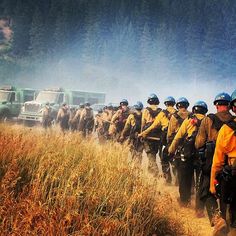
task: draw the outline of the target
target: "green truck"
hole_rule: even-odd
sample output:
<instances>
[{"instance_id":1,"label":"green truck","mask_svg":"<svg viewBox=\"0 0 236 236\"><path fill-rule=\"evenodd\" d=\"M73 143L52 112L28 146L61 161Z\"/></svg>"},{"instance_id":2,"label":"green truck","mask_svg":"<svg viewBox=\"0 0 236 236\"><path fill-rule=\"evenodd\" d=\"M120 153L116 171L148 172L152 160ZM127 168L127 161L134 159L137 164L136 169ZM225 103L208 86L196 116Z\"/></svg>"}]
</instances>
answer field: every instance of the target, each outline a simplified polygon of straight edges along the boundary
<instances>
[{"instance_id":1,"label":"green truck","mask_svg":"<svg viewBox=\"0 0 236 236\"><path fill-rule=\"evenodd\" d=\"M12 86L4 86L0 88L0 119L3 120L10 119L8 118L18 117L19 114L24 103L28 101L33 100L35 96L35 90L31 89L23 88L16 88Z\"/></svg>"},{"instance_id":2,"label":"green truck","mask_svg":"<svg viewBox=\"0 0 236 236\"><path fill-rule=\"evenodd\" d=\"M38 122L36 123L42 122L42 109L48 101L52 109L52 113L54 118L56 118L57 113L59 109L63 103L67 103L71 107L77 108L80 104L88 102L92 105L96 103L105 103L105 94L103 93L89 92L81 91L65 90L61 88L55 88L53 89L45 89L39 92L35 100L25 102L24 106L23 106L19 116L19 119L25 122L25 123L29 122L33 123Z\"/></svg>"}]
</instances>

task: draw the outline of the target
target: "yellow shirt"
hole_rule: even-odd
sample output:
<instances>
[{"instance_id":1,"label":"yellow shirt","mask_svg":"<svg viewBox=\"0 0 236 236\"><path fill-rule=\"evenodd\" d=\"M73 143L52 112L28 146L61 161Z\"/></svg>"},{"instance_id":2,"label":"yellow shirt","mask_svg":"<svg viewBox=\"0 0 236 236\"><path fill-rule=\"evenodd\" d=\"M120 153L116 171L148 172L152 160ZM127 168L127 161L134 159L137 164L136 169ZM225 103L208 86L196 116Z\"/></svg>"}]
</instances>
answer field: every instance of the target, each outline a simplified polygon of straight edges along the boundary
<instances>
[{"instance_id":1,"label":"yellow shirt","mask_svg":"<svg viewBox=\"0 0 236 236\"><path fill-rule=\"evenodd\" d=\"M200 148L205 145L206 142L214 141L215 142L217 138L218 134L218 131L214 128L212 127L213 123L211 119L209 117L205 117L202 121L195 141L195 146L197 149ZM219 112L215 114L218 118L224 122L229 121L232 117L232 115L227 111L223 111L225 112Z\"/></svg>"},{"instance_id":2,"label":"yellow shirt","mask_svg":"<svg viewBox=\"0 0 236 236\"><path fill-rule=\"evenodd\" d=\"M167 141L169 142L178 131L181 124L179 122L177 118L173 115L172 115L170 120L169 122L167 134ZM186 110L184 111L181 110L177 112L177 115L181 117L183 120L187 118L190 113L190 112Z\"/></svg>"},{"instance_id":3,"label":"yellow shirt","mask_svg":"<svg viewBox=\"0 0 236 236\"><path fill-rule=\"evenodd\" d=\"M143 130L143 129L146 124L154 121L155 117L153 118L150 114L150 113L146 107L143 111L142 116L141 126L141 130ZM154 111L155 111L159 108L158 107L157 105L148 105L148 107L152 109Z\"/></svg>"},{"instance_id":4,"label":"yellow shirt","mask_svg":"<svg viewBox=\"0 0 236 236\"><path fill-rule=\"evenodd\" d=\"M198 129L197 125L193 123L193 118L186 118L183 122L174 138L168 150L171 154L175 153L176 150L181 139L187 134L187 137L191 137L194 132ZM202 120L205 116L201 114L194 114L198 120Z\"/></svg>"},{"instance_id":5,"label":"yellow shirt","mask_svg":"<svg viewBox=\"0 0 236 236\"><path fill-rule=\"evenodd\" d=\"M213 161L211 173L210 190L210 192L215 193L215 190L214 181L217 173L221 171L225 163L225 157L227 154L228 158L228 164L231 165L236 161L236 137L234 134L234 130L229 127L230 126L224 125L223 125L218 134ZM235 121L236 123L236 118Z\"/></svg>"},{"instance_id":6,"label":"yellow shirt","mask_svg":"<svg viewBox=\"0 0 236 236\"><path fill-rule=\"evenodd\" d=\"M127 119L126 124L125 122L125 126L122 132L122 136L125 136L130 129L130 128L135 126L136 124L136 120L134 114L130 114ZM136 111L135 113L141 117L142 113L141 111Z\"/></svg>"},{"instance_id":7,"label":"yellow shirt","mask_svg":"<svg viewBox=\"0 0 236 236\"><path fill-rule=\"evenodd\" d=\"M145 130L141 133L141 136L145 137L154 129L160 126L161 126L162 130L166 129L168 127L169 121L168 117L167 117L163 111L161 111L156 117L154 121L150 127ZM171 113L169 114L174 114L176 112L175 108L174 108L170 106L165 109L169 112Z\"/></svg>"}]
</instances>

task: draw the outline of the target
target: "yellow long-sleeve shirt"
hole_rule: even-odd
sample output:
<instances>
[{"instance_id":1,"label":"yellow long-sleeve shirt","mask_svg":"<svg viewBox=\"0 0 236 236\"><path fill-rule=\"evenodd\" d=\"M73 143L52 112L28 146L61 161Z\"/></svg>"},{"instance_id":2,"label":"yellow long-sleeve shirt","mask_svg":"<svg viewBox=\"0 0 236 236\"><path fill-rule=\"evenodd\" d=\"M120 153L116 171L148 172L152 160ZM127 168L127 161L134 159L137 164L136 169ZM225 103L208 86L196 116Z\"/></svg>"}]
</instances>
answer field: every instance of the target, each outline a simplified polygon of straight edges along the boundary
<instances>
[{"instance_id":1,"label":"yellow long-sleeve shirt","mask_svg":"<svg viewBox=\"0 0 236 236\"><path fill-rule=\"evenodd\" d=\"M213 123L212 119L207 116L202 120L195 142L195 146L197 149L200 148L205 145L206 142L214 141L215 142L217 138L218 134L218 131L213 127ZM226 122L233 118L232 117L231 113L227 111L223 111L225 112L219 112L215 114L221 121Z\"/></svg>"},{"instance_id":2,"label":"yellow long-sleeve shirt","mask_svg":"<svg viewBox=\"0 0 236 236\"><path fill-rule=\"evenodd\" d=\"M141 126L141 130L143 130L143 129L147 123L150 123L154 121L155 117L153 118L150 113L148 109L146 107L143 111L142 116ZM153 111L157 111L158 107L157 105L148 105L148 108L151 108Z\"/></svg>"},{"instance_id":3,"label":"yellow long-sleeve shirt","mask_svg":"<svg viewBox=\"0 0 236 236\"><path fill-rule=\"evenodd\" d=\"M231 165L236 161L236 137L234 133L235 131L232 129L227 125L223 125L218 134L213 161L211 173L210 190L210 192L215 193L215 189L214 182L216 175L219 171L221 171L225 163L225 157L227 154L228 158L228 164ZM236 118L235 121L236 123Z\"/></svg>"},{"instance_id":4,"label":"yellow long-sleeve shirt","mask_svg":"<svg viewBox=\"0 0 236 236\"><path fill-rule=\"evenodd\" d=\"M183 137L187 135L187 137L191 137L194 132L198 129L198 127L194 121L194 118L186 118L183 122L173 140L168 150L171 154L175 153L176 150L180 141ZM201 114L195 114L194 116L199 120L201 121L205 116Z\"/></svg>"},{"instance_id":5,"label":"yellow long-sleeve shirt","mask_svg":"<svg viewBox=\"0 0 236 236\"><path fill-rule=\"evenodd\" d=\"M167 139L168 143L173 140L170 140L174 138L172 137L177 133L179 129L181 124L180 124L178 119L174 116L176 115L172 115L169 122L167 134ZM183 120L187 118L190 113L189 111L185 110L181 110L177 112L177 115Z\"/></svg>"},{"instance_id":6,"label":"yellow long-sleeve shirt","mask_svg":"<svg viewBox=\"0 0 236 236\"><path fill-rule=\"evenodd\" d=\"M122 132L122 136L126 136L129 131L130 131L131 127L134 127L136 125L136 121L135 114L130 114L127 119L127 122L126 120L125 126ZM143 112L139 111L134 112L138 115L136 116L140 116L141 119L142 114L142 113Z\"/></svg>"},{"instance_id":7,"label":"yellow long-sleeve shirt","mask_svg":"<svg viewBox=\"0 0 236 236\"><path fill-rule=\"evenodd\" d=\"M146 137L150 132L156 128L161 127L162 130L166 129L168 127L169 123L169 119L164 112L165 111L161 111L156 117L154 121L150 127L145 130L140 134L141 136ZM169 106L166 110L171 114L174 114L176 111L174 107Z\"/></svg>"}]
</instances>

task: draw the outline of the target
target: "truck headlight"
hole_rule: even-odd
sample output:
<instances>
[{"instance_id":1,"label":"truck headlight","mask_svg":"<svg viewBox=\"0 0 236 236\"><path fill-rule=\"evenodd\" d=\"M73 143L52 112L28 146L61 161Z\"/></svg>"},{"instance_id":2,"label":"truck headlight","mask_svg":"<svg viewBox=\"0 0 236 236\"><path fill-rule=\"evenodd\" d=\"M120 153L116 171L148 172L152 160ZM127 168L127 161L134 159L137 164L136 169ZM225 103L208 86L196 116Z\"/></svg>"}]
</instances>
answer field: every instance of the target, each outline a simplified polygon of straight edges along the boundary
<instances>
[{"instance_id":1,"label":"truck headlight","mask_svg":"<svg viewBox=\"0 0 236 236\"><path fill-rule=\"evenodd\" d=\"M21 112L25 112L25 106L22 106L21 111Z\"/></svg>"}]
</instances>

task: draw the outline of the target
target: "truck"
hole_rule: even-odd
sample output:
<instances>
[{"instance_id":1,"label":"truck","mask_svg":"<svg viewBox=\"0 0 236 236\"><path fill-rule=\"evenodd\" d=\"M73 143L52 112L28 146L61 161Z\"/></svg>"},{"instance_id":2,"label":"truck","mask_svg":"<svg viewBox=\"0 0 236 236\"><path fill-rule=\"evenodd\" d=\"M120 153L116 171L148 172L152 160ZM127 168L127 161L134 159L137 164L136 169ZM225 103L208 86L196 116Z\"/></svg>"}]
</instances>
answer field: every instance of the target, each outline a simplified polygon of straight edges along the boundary
<instances>
[{"instance_id":1,"label":"truck","mask_svg":"<svg viewBox=\"0 0 236 236\"><path fill-rule=\"evenodd\" d=\"M53 119L56 119L57 114L59 109L63 103L68 104L70 108L78 108L80 104L83 104L87 102L92 105L96 103L105 103L105 93L89 92L73 90L68 90L61 88L50 88L48 89L40 90L35 100L29 101L25 103L21 110L19 117L20 120L27 124L32 123L30 124L42 123L42 110L46 103L49 103L52 110Z\"/></svg>"},{"instance_id":2,"label":"truck","mask_svg":"<svg viewBox=\"0 0 236 236\"><path fill-rule=\"evenodd\" d=\"M36 91L34 89L22 88L18 88L11 86L6 85L8 86L4 86L0 87L0 119L5 121L6 120L12 118L17 118L20 113L22 107L24 103L33 99L34 99Z\"/></svg>"}]
</instances>

